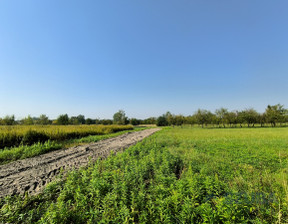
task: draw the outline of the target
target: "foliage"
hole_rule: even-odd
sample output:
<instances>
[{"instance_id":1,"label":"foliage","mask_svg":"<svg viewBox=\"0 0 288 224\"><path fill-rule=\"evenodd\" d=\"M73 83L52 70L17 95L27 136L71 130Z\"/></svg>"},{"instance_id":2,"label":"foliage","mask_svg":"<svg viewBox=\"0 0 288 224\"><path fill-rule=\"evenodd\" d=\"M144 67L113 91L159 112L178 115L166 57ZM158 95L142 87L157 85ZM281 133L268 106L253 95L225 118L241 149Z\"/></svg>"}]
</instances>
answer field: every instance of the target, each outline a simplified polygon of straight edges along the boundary
<instances>
[{"instance_id":1,"label":"foliage","mask_svg":"<svg viewBox=\"0 0 288 224\"><path fill-rule=\"evenodd\" d=\"M142 122L140 120L135 118L131 118L129 122L131 125L138 125Z\"/></svg>"},{"instance_id":2,"label":"foliage","mask_svg":"<svg viewBox=\"0 0 288 224\"><path fill-rule=\"evenodd\" d=\"M67 140L63 142L58 142L49 140L45 142L41 143L40 139L37 144L36 143L30 146L28 145L23 145L23 142L19 147L7 148L7 147L1 150L0 151L0 164L3 164L11 162L19 159L23 159L32 157L43 154L48 152L67 147L72 147L70 146L86 143L96 142L102 140L118 136L128 132L128 131L131 132L143 130L145 128L136 128L138 129L120 131L113 133L97 135L91 135L81 138L77 139L73 139Z\"/></svg>"},{"instance_id":3,"label":"foliage","mask_svg":"<svg viewBox=\"0 0 288 224\"><path fill-rule=\"evenodd\" d=\"M29 114L28 117L24 118L21 123L25 125L33 125L34 123L33 119Z\"/></svg>"},{"instance_id":4,"label":"foliage","mask_svg":"<svg viewBox=\"0 0 288 224\"><path fill-rule=\"evenodd\" d=\"M157 126L167 126L169 124L166 117L164 115L159 117L158 116L156 123Z\"/></svg>"},{"instance_id":5,"label":"foliage","mask_svg":"<svg viewBox=\"0 0 288 224\"><path fill-rule=\"evenodd\" d=\"M123 125L128 124L128 118L126 116L124 111L122 110L120 110L114 114L113 117L113 122L114 124Z\"/></svg>"},{"instance_id":6,"label":"foliage","mask_svg":"<svg viewBox=\"0 0 288 224\"><path fill-rule=\"evenodd\" d=\"M1 124L4 125L11 125L15 124L15 116L14 115L10 116L9 115L5 116L2 120L1 118Z\"/></svg>"},{"instance_id":7,"label":"foliage","mask_svg":"<svg viewBox=\"0 0 288 224\"><path fill-rule=\"evenodd\" d=\"M267 107L265 113L267 120L267 122L271 123L271 125L275 127L277 122L281 123L285 122L285 116L287 116L287 110L283 108L285 107L282 105L278 104L273 106L269 105Z\"/></svg>"},{"instance_id":8,"label":"foliage","mask_svg":"<svg viewBox=\"0 0 288 224\"><path fill-rule=\"evenodd\" d=\"M39 117L38 122L37 120L38 124L43 125L47 125L51 123L49 120L49 119L45 114L41 114Z\"/></svg>"},{"instance_id":9,"label":"foliage","mask_svg":"<svg viewBox=\"0 0 288 224\"><path fill-rule=\"evenodd\" d=\"M30 145L39 142L43 142L49 139L53 141L63 141L76 138L80 138L91 135L99 135L112 133L124 130L132 130L134 127L127 125L128 126L114 125L107 126L101 125L85 125L77 126L79 125L62 126L52 125L40 126L34 125L32 129L31 126L24 126L0 126L0 149L6 147L15 147L21 145L19 144Z\"/></svg>"},{"instance_id":10,"label":"foliage","mask_svg":"<svg viewBox=\"0 0 288 224\"><path fill-rule=\"evenodd\" d=\"M19 197L6 197L0 204L0 222L7 223L78 223L288 223L288 203L287 170L288 156L287 149L288 129L279 128L255 129L204 129L183 127L166 129L139 143L120 154L110 156L105 160L99 160L88 168L71 172L64 183L54 183L47 188L42 195L35 197L26 197L24 201Z\"/></svg>"},{"instance_id":11,"label":"foliage","mask_svg":"<svg viewBox=\"0 0 288 224\"><path fill-rule=\"evenodd\" d=\"M285 126L285 123L288 123L288 110L282 105L278 104L273 106L268 105L266 109L265 113L258 113L255 109L251 108L240 111L229 111L225 108L222 108L215 110L215 113L210 112L209 110L199 109L192 115L189 116L177 115L172 114L169 112L159 117L159 120L164 121L163 116L167 122L164 122L165 126L181 126L184 124L188 124L192 125L197 124L202 126L203 129L204 125L206 127L209 125L213 127L217 126L226 128L228 124L230 128L231 127L237 127L237 125L241 127L247 126L248 127L255 127L258 123L262 127L266 126L270 124L273 127L277 126L278 123L281 126Z\"/></svg>"},{"instance_id":12,"label":"foliage","mask_svg":"<svg viewBox=\"0 0 288 224\"><path fill-rule=\"evenodd\" d=\"M57 124L60 125L68 125L69 123L69 118L67 114L62 114L64 115L59 115L59 116L56 121Z\"/></svg>"}]
</instances>

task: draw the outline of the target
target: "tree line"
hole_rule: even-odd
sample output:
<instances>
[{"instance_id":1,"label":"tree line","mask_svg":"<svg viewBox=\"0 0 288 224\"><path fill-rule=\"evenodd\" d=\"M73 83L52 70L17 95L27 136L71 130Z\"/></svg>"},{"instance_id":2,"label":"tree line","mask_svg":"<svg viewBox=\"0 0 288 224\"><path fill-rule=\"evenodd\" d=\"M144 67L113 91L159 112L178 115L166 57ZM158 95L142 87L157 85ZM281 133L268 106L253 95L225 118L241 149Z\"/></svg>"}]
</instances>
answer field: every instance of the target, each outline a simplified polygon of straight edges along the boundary
<instances>
[{"instance_id":1,"label":"tree line","mask_svg":"<svg viewBox=\"0 0 288 224\"><path fill-rule=\"evenodd\" d=\"M175 115L168 112L158 117L151 117L146 119L128 118L123 110L120 110L113 115L113 119L97 119L87 118L83 115L73 116L69 117L68 114L63 114L58 116L57 119L51 120L44 113L38 117L31 117L30 115L20 120L16 120L14 115L10 116L8 115L0 119L0 125L49 125L53 124L58 125L63 125L100 124L107 125L116 124L123 125L130 124L134 125L149 124L155 124L158 126L180 126L184 124L206 126L211 125L215 127L241 127L245 125L249 127L254 127L256 123L262 127L268 125L274 127L278 125L283 126L288 122L288 109L284 108L284 106L280 104L268 105L264 113L258 113L255 109L251 108L240 111L230 111L225 108L216 109L213 114L211 111L203 109L199 109L192 115L187 116L179 115Z\"/></svg>"},{"instance_id":2,"label":"tree line","mask_svg":"<svg viewBox=\"0 0 288 224\"><path fill-rule=\"evenodd\" d=\"M159 126L177 126L185 124L205 126L211 125L215 127L241 127L246 124L249 127L253 127L257 124L263 127L268 125L274 127L278 125L282 126L288 122L288 110L284 108L284 106L280 104L275 105L268 105L264 113L258 113L255 109L251 108L240 111L229 111L225 108L216 109L214 113L208 110L202 109L198 109L194 114L190 116L174 115L169 112L157 118L156 124Z\"/></svg>"},{"instance_id":3,"label":"tree line","mask_svg":"<svg viewBox=\"0 0 288 224\"><path fill-rule=\"evenodd\" d=\"M130 124L134 125L145 124L156 124L156 118L150 118L142 120L134 118L128 118L123 110L120 110L113 115L113 119L97 119L87 118L86 119L84 115L73 116L69 117L68 114L62 114L57 117L57 119L49 119L49 117L44 114L43 114L38 117L32 117L29 115L26 117L20 120L16 120L14 115L9 116L9 115L6 116L2 118L0 118L0 125L77 125L88 124L86 125L96 124L109 125L116 124L123 125Z\"/></svg>"},{"instance_id":4,"label":"tree line","mask_svg":"<svg viewBox=\"0 0 288 224\"><path fill-rule=\"evenodd\" d=\"M57 117L57 119L51 120L53 119L49 119L49 117L44 114L43 114L38 117L32 117L29 115L23 119L19 120L15 120L15 116L14 115L10 116L8 115L2 118L0 118L0 125L67 125L96 124L101 124L108 125L113 124L113 120L109 119L101 119L103 120L98 119L94 119L88 118L86 119L84 115L73 116L69 117L68 114L62 114Z\"/></svg>"}]
</instances>

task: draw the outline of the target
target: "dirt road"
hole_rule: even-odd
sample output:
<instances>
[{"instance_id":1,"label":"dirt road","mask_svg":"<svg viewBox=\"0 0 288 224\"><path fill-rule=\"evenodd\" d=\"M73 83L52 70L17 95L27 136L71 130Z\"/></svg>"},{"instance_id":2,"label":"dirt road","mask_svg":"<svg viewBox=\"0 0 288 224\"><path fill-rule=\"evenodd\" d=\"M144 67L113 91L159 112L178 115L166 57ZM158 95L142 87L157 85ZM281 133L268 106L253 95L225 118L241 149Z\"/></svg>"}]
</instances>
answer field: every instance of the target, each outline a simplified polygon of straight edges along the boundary
<instances>
[{"instance_id":1,"label":"dirt road","mask_svg":"<svg viewBox=\"0 0 288 224\"><path fill-rule=\"evenodd\" d=\"M78 168L87 165L90 160L95 160L100 157L105 157L109 155L111 151L117 152L135 144L159 130L157 127L153 129L149 129L137 132L127 133L117 137L100 141L96 143L92 143L84 146L78 146L67 149L58 150L43 155L14 162L0 166L0 198L9 195L22 194L26 191L31 194L36 194L40 192L45 185L53 180L55 176L59 173L61 168L62 168L65 172L71 168Z\"/></svg>"}]
</instances>

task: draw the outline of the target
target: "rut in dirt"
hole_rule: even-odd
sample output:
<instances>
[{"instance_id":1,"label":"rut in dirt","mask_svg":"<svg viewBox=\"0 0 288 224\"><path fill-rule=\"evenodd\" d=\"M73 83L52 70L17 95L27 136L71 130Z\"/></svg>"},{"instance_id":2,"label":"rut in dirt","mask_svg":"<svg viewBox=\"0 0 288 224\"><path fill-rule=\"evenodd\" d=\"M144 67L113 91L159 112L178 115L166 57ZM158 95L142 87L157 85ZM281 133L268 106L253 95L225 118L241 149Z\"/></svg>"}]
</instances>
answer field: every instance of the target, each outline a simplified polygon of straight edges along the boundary
<instances>
[{"instance_id":1,"label":"rut in dirt","mask_svg":"<svg viewBox=\"0 0 288 224\"><path fill-rule=\"evenodd\" d=\"M117 152L123 150L160 130L158 127L153 129L147 129L142 131L127 133L120 136L81 146L78 146L66 149L58 150L35 157L17 161L4 165L0 165L0 197L4 197L8 195L24 194L26 192L33 195L40 193L45 185L53 180L60 171L62 169L64 173L73 168L79 168L87 165L91 160L92 162L100 158L106 157L112 152L110 151Z\"/></svg>"}]
</instances>

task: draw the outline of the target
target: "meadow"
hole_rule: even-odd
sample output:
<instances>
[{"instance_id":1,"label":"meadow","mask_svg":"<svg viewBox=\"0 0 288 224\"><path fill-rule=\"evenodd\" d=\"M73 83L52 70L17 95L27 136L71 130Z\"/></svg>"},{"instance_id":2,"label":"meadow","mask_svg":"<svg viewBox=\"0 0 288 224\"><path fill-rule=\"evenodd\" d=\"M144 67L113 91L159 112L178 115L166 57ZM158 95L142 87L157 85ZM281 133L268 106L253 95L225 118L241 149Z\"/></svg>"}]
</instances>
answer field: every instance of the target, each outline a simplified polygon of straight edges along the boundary
<instances>
[{"instance_id":1,"label":"meadow","mask_svg":"<svg viewBox=\"0 0 288 224\"><path fill-rule=\"evenodd\" d=\"M132 147L117 155L112 154L106 159L98 161L87 168L73 171L67 176L54 182L47 186L42 194L33 197L26 195L24 199L20 196L7 197L1 200L0 222L7 223L173 223L288 223L288 163L288 128L234 128L218 129L182 127L174 128L166 128Z\"/></svg>"},{"instance_id":2,"label":"meadow","mask_svg":"<svg viewBox=\"0 0 288 224\"><path fill-rule=\"evenodd\" d=\"M17 160L35 156L65 147L83 143L94 142L111 137L122 134L125 132L133 130L133 126L127 125L56 125L15 125L11 126L0 126L0 164L2 164Z\"/></svg>"}]
</instances>

